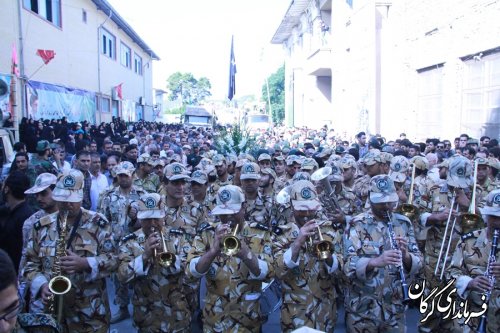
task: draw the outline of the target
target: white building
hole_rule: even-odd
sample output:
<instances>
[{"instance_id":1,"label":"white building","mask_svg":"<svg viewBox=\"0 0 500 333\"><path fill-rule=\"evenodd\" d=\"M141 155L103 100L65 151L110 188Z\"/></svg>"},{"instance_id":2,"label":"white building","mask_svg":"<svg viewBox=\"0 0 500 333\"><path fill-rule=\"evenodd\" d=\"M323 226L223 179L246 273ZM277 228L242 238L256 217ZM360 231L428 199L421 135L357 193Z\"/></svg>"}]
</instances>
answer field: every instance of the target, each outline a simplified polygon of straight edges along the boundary
<instances>
[{"instance_id":1,"label":"white building","mask_svg":"<svg viewBox=\"0 0 500 333\"><path fill-rule=\"evenodd\" d=\"M3 50L0 54L0 69L1 77L8 80L11 72L11 52L12 44L16 46L20 75L11 89L14 104L12 108L18 120L22 117L31 116L36 119L68 117L70 121L87 120L93 122L110 121L112 116L120 116L126 120L145 119L153 119L152 61L160 59L123 18L104 0L4 0L0 13L0 33L2 37ZM50 51L56 54L46 65L39 54L48 54L50 59ZM116 89L121 83L121 94Z\"/></svg>"},{"instance_id":2,"label":"white building","mask_svg":"<svg viewBox=\"0 0 500 333\"><path fill-rule=\"evenodd\" d=\"M372 134L380 133L389 138L396 138L403 131L412 139L420 140L429 137L452 139L463 132L477 138L483 134L498 138L500 134L500 27L500 0L492 0L392 1L372 0L294 0L291 4L272 40L273 43L283 44L286 54L285 73L286 87L286 124L318 126L330 122L339 134L350 136L361 130Z\"/></svg>"}]
</instances>

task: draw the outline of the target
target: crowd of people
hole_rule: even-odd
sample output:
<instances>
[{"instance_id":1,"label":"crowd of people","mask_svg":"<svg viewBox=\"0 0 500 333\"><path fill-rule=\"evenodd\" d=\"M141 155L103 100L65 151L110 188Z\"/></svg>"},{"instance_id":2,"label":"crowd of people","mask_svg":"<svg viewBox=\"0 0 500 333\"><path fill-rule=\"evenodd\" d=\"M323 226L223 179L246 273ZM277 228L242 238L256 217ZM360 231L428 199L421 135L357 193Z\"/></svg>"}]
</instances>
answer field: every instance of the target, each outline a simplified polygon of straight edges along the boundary
<instances>
[{"instance_id":1,"label":"crowd of people","mask_svg":"<svg viewBox=\"0 0 500 333\"><path fill-rule=\"evenodd\" d=\"M343 302L347 332L405 332L405 312L411 286L425 284L420 297L424 298L452 282L456 292L447 298L452 314L430 307L419 323L419 332L473 332L485 319L487 332L500 331L500 266L493 246L500 232L499 141L484 136L477 140L463 133L452 140L432 138L412 143L403 132L395 141L360 132L350 140L338 137L333 129L277 128L253 133L242 142L234 142L234 127L199 128L143 121L128 124L116 117L110 124L68 123L66 119L38 121L23 119L20 125L20 141L14 145L15 155L9 168L4 166L0 222L0 264L0 333L45 326L60 332L107 332L111 324L131 317L128 308L131 302L133 326L140 332L191 332L194 324L200 322L204 332L259 332L267 318L261 310L264 286L273 286L281 303L281 330L287 333L304 326L331 333L338 322L337 303ZM111 316L106 279L115 285L113 299L119 310ZM200 280L206 281L206 293L200 297ZM221 142L232 142L230 149L222 149ZM59 296L60 281L66 282ZM465 214L476 214L469 220Z\"/></svg>"}]
</instances>

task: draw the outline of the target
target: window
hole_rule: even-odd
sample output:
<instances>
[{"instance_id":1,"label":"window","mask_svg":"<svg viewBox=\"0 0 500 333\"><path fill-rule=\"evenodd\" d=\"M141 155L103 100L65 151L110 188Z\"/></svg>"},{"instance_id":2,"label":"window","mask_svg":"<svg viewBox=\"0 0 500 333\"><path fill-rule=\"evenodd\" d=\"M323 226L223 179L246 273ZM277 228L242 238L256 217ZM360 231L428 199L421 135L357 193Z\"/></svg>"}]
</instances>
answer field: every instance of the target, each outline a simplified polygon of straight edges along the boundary
<instances>
[{"instance_id":1,"label":"window","mask_svg":"<svg viewBox=\"0 0 500 333\"><path fill-rule=\"evenodd\" d=\"M87 13L83 8L82 10L82 21L85 23L87 23Z\"/></svg>"},{"instance_id":2,"label":"window","mask_svg":"<svg viewBox=\"0 0 500 333\"><path fill-rule=\"evenodd\" d=\"M61 0L23 0L23 4L25 9L29 10L34 13L55 25L61 28Z\"/></svg>"},{"instance_id":3,"label":"window","mask_svg":"<svg viewBox=\"0 0 500 333\"><path fill-rule=\"evenodd\" d=\"M101 96L100 102L101 100L100 107L100 111L103 112L109 113L110 111L110 99L109 97Z\"/></svg>"},{"instance_id":4,"label":"window","mask_svg":"<svg viewBox=\"0 0 500 333\"><path fill-rule=\"evenodd\" d=\"M116 40L114 36L106 30L102 28L101 33L101 44L102 48L101 52L105 55L112 59L115 59L115 50Z\"/></svg>"},{"instance_id":5,"label":"window","mask_svg":"<svg viewBox=\"0 0 500 333\"><path fill-rule=\"evenodd\" d=\"M123 43L121 43L121 52L120 61L122 65L128 68L131 68L131 49Z\"/></svg>"},{"instance_id":6,"label":"window","mask_svg":"<svg viewBox=\"0 0 500 333\"><path fill-rule=\"evenodd\" d=\"M134 72L137 74L141 75L143 74L142 59L140 56L135 53L134 54Z\"/></svg>"},{"instance_id":7,"label":"window","mask_svg":"<svg viewBox=\"0 0 500 333\"><path fill-rule=\"evenodd\" d=\"M479 59L472 59L465 62L464 80L463 84L462 119L462 130L475 137L486 135L493 137L497 137L500 133L500 54L496 53Z\"/></svg>"}]
</instances>

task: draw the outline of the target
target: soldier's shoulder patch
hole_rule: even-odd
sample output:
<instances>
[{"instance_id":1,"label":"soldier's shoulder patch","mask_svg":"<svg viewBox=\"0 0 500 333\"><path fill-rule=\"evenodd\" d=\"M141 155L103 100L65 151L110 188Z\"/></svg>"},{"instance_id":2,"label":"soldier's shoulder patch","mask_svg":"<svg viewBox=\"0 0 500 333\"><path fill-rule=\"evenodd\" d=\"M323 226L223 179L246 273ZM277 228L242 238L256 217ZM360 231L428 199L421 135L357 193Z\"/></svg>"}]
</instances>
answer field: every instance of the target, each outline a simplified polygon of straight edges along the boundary
<instances>
[{"instance_id":1,"label":"soldier's shoulder patch","mask_svg":"<svg viewBox=\"0 0 500 333\"><path fill-rule=\"evenodd\" d=\"M203 222L198 228L198 233L200 233L211 230L215 230L215 229L211 224L207 222Z\"/></svg>"},{"instance_id":2,"label":"soldier's shoulder patch","mask_svg":"<svg viewBox=\"0 0 500 333\"><path fill-rule=\"evenodd\" d=\"M131 233L123 237L121 241L124 243L130 240L135 239L138 237L137 234L133 233Z\"/></svg>"}]
</instances>

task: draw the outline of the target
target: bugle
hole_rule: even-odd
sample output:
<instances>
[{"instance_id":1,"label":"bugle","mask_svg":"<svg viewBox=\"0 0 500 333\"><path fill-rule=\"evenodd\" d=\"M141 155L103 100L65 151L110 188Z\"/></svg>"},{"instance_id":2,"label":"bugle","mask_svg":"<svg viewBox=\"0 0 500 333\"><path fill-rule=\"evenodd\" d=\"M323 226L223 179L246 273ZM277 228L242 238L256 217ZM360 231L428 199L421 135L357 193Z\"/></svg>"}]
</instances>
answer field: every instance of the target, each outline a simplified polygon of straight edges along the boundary
<instances>
[{"instance_id":1,"label":"bugle","mask_svg":"<svg viewBox=\"0 0 500 333\"><path fill-rule=\"evenodd\" d=\"M407 203L402 204L397 211L411 220L412 222L419 213L418 207L413 204L414 188L416 166L414 162L412 165L412 173L411 178L409 195Z\"/></svg>"},{"instance_id":2,"label":"bugle","mask_svg":"<svg viewBox=\"0 0 500 333\"><path fill-rule=\"evenodd\" d=\"M168 251L166 244L166 242L162 231L160 228L160 237L162 245L162 247L161 251L157 251L156 247L155 249L154 247L154 257L160 266L167 268L173 266L171 265L175 264L176 257L174 253ZM153 227L151 232L155 232L155 228Z\"/></svg>"},{"instance_id":3,"label":"bugle","mask_svg":"<svg viewBox=\"0 0 500 333\"><path fill-rule=\"evenodd\" d=\"M228 235L224 236L222 240L222 251L225 255L230 256L232 256L236 254L240 251L241 247L241 243L238 237L236 236L239 228L239 227L238 223L236 225L233 232Z\"/></svg>"},{"instance_id":4,"label":"bugle","mask_svg":"<svg viewBox=\"0 0 500 333\"><path fill-rule=\"evenodd\" d=\"M402 301L404 305L410 301L409 292L409 288L406 279L403 264L402 260L400 264L396 268L398 269L399 275L401 281L403 298ZM392 219L392 214L387 210L387 215L388 221L387 225L391 249L395 250L399 250L399 247L396 241L395 236Z\"/></svg>"}]
</instances>

